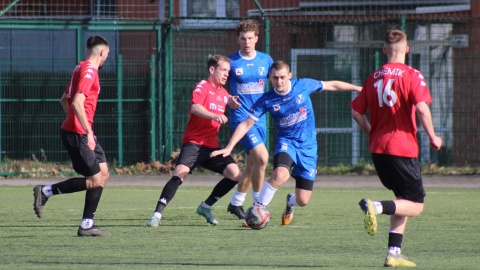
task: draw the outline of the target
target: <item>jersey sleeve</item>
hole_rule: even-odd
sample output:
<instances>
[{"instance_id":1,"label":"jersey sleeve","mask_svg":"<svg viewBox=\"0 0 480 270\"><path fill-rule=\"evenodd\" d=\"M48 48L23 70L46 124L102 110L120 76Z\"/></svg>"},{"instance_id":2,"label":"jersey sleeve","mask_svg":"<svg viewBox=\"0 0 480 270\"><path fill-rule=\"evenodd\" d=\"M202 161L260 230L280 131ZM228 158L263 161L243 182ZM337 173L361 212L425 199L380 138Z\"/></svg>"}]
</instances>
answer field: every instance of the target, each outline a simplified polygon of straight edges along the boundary
<instances>
[{"instance_id":1,"label":"jersey sleeve","mask_svg":"<svg viewBox=\"0 0 480 270\"><path fill-rule=\"evenodd\" d=\"M420 102L425 102L429 105L432 101L431 95L423 75L420 71L413 69L411 72L411 87L412 91L410 93L410 99L412 100L413 104L417 104Z\"/></svg>"},{"instance_id":2,"label":"jersey sleeve","mask_svg":"<svg viewBox=\"0 0 480 270\"><path fill-rule=\"evenodd\" d=\"M253 104L248 113L248 117L254 120L254 121L258 121L261 117L263 115L266 113L266 108L264 100L265 93Z\"/></svg>"},{"instance_id":3,"label":"jersey sleeve","mask_svg":"<svg viewBox=\"0 0 480 270\"><path fill-rule=\"evenodd\" d=\"M192 104L199 104L203 105L203 103L205 99L205 97L208 92L208 91L204 86L206 82L205 80L198 82L194 89L192 93Z\"/></svg>"},{"instance_id":4,"label":"jersey sleeve","mask_svg":"<svg viewBox=\"0 0 480 270\"><path fill-rule=\"evenodd\" d=\"M303 87L307 90L308 94L314 93L315 92L319 92L323 90L324 85L322 81L318 80L317 80L306 78L302 79L299 79L299 80L303 85Z\"/></svg>"},{"instance_id":5,"label":"jersey sleeve","mask_svg":"<svg viewBox=\"0 0 480 270\"><path fill-rule=\"evenodd\" d=\"M89 92L94 84L97 76L97 74L95 70L87 66L88 67L83 67L80 71L79 79L76 93L83 93L86 97L90 94Z\"/></svg>"},{"instance_id":6,"label":"jersey sleeve","mask_svg":"<svg viewBox=\"0 0 480 270\"><path fill-rule=\"evenodd\" d=\"M362 90L359 94L355 99L351 101L350 106L353 110L363 115L366 113L368 105L366 94L367 90L366 89L368 82L368 78L367 81L363 86Z\"/></svg>"}]
</instances>

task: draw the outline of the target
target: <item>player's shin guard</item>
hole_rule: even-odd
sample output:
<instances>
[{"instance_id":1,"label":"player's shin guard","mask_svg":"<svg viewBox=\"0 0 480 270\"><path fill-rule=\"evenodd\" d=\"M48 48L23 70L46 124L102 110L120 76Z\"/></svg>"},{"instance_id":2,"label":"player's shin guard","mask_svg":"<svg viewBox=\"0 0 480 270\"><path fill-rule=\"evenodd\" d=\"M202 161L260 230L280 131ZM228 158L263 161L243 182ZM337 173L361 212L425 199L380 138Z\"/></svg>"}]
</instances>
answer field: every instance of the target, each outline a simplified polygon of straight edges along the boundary
<instances>
[{"instance_id":1,"label":"player's shin guard","mask_svg":"<svg viewBox=\"0 0 480 270\"><path fill-rule=\"evenodd\" d=\"M224 178L215 186L210 195L205 201L206 204L211 206L214 204L221 198L233 189L238 182L232 180L227 178Z\"/></svg>"},{"instance_id":2,"label":"player's shin guard","mask_svg":"<svg viewBox=\"0 0 480 270\"><path fill-rule=\"evenodd\" d=\"M155 212L162 213L167 204L172 200L176 193L176 192L181 184L182 184L182 180L178 177L177 176L173 176L166 184L163 189L159 199L156 207Z\"/></svg>"},{"instance_id":3,"label":"player's shin guard","mask_svg":"<svg viewBox=\"0 0 480 270\"><path fill-rule=\"evenodd\" d=\"M87 189L86 178L71 178L69 179L52 185L52 192L54 195L61 194L65 194L77 192L86 190Z\"/></svg>"},{"instance_id":4,"label":"player's shin guard","mask_svg":"<svg viewBox=\"0 0 480 270\"><path fill-rule=\"evenodd\" d=\"M103 187L98 187L93 189L87 190L85 198L85 203L83 215L83 219L93 219L100 200L102 192L103 192Z\"/></svg>"}]
</instances>

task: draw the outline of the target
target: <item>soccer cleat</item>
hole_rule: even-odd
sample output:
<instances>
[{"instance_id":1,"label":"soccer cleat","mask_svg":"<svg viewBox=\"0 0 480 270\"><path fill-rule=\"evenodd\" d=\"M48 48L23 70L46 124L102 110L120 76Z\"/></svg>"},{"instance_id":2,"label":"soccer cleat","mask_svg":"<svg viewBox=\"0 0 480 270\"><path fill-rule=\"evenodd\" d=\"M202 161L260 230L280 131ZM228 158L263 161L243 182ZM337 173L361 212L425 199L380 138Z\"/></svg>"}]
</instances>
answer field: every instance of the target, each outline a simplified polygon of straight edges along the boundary
<instances>
[{"instance_id":1,"label":"soccer cleat","mask_svg":"<svg viewBox=\"0 0 480 270\"><path fill-rule=\"evenodd\" d=\"M282 216L282 225L289 225L293 219L294 213L294 207L288 205L288 200L289 202L290 198L295 194L291 193L287 195L286 202L287 200L286 208Z\"/></svg>"},{"instance_id":2,"label":"soccer cleat","mask_svg":"<svg viewBox=\"0 0 480 270\"><path fill-rule=\"evenodd\" d=\"M42 190L44 186L42 185L36 185L33 190L34 200L34 210L38 218L41 218L42 216L43 207L46 203L48 199L43 193Z\"/></svg>"},{"instance_id":3,"label":"soccer cleat","mask_svg":"<svg viewBox=\"0 0 480 270\"><path fill-rule=\"evenodd\" d=\"M149 219L149 220L147 224L148 227L158 227L161 223L161 222L160 218L153 216Z\"/></svg>"},{"instance_id":4,"label":"soccer cleat","mask_svg":"<svg viewBox=\"0 0 480 270\"><path fill-rule=\"evenodd\" d=\"M395 255L387 254L384 265L386 267L416 267L416 265L415 263L408 260L407 257L406 257L402 255Z\"/></svg>"},{"instance_id":5,"label":"soccer cleat","mask_svg":"<svg viewBox=\"0 0 480 270\"><path fill-rule=\"evenodd\" d=\"M375 209L373 203L370 199L364 198L359 203L360 206L362 210L365 214L364 221L365 230L366 230L368 234L372 236L376 234L377 230L377 223Z\"/></svg>"},{"instance_id":6,"label":"soccer cleat","mask_svg":"<svg viewBox=\"0 0 480 270\"><path fill-rule=\"evenodd\" d=\"M212 213L211 210L213 209L209 208L202 207L201 203L197 208L196 212L197 214L202 216L206 218L207 222L213 225L217 225L218 223L218 221L214 218Z\"/></svg>"},{"instance_id":7,"label":"soccer cleat","mask_svg":"<svg viewBox=\"0 0 480 270\"><path fill-rule=\"evenodd\" d=\"M92 226L91 228L87 229L85 229L81 227L78 228L77 234L79 237L90 236L101 236L99 237L111 236L111 234L107 232L105 232L99 229L98 227Z\"/></svg>"},{"instance_id":8,"label":"soccer cleat","mask_svg":"<svg viewBox=\"0 0 480 270\"><path fill-rule=\"evenodd\" d=\"M230 203L227 208L227 212L228 212L238 217L238 219L242 219L245 220L246 216L245 212L244 211L243 206L235 206Z\"/></svg>"}]
</instances>

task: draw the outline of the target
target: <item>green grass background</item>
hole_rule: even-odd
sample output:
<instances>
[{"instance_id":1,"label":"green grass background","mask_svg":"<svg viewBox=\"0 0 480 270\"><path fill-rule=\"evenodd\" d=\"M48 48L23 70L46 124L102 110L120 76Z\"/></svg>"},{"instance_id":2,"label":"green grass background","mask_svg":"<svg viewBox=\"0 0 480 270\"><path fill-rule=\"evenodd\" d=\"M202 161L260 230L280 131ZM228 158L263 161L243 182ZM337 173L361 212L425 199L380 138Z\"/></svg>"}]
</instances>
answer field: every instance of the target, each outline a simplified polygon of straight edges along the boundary
<instances>
[{"instance_id":1,"label":"green grass background","mask_svg":"<svg viewBox=\"0 0 480 270\"><path fill-rule=\"evenodd\" d=\"M294 220L290 226L281 226L281 218L287 193L292 192L293 188L282 188L278 190L269 208L273 217L266 229L258 231L240 227L241 223L226 211L231 193L215 204L214 216L220 221L218 226L208 225L204 218L195 214L196 207L211 192L211 187L197 187L181 186L174 199L165 210L161 228L147 228L146 224L155 206L161 191L161 187L106 187L96 217L96 225L111 233L113 237L99 238L79 238L76 234L83 210L84 192L73 194L56 196L50 199L45 207L43 218L38 220L33 211L32 186L1 186L0 191L0 269L246 269L381 269L386 252L389 216L379 216L378 234L372 237L363 230L363 215L358 206L358 202L363 196L375 199L392 199L392 193L383 189L354 189L316 188L309 205L303 208L297 207ZM403 253L416 263L419 269L480 269L480 224L479 189L428 189L425 208L421 216L409 220L402 248ZM246 205L252 204L248 194Z\"/></svg>"}]
</instances>

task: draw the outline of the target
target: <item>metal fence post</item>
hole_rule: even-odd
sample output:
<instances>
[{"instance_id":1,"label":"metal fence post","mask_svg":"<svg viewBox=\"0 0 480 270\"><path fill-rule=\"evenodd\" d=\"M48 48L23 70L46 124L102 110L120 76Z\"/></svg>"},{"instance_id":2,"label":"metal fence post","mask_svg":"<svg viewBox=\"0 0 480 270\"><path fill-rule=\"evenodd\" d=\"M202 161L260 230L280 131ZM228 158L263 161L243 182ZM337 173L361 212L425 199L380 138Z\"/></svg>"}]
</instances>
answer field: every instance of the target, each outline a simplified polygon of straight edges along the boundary
<instances>
[{"instance_id":1,"label":"metal fence post","mask_svg":"<svg viewBox=\"0 0 480 270\"><path fill-rule=\"evenodd\" d=\"M150 58L150 136L151 142L150 157L150 161L155 161L156 159L156 153L155 148L156 144L155 137L156 137L155 130L156 132L155 118L156 114L155 105L156 98L155 93L156 86L155 82L156 80L155 55L151 55Z\"/></svg>"},{"instance_id":2,"label":"metal fence post","mask_svg":"<svg viewBox=\"0 0 480 270\"><path fill-rule=\"evenodd\" d=\"M118 125L118 162L117 166L123 166L123 59L120 53L117 57L117 103L118 109L117 108L118 117L117 115Z\"/></svg>"}]
</instances>

